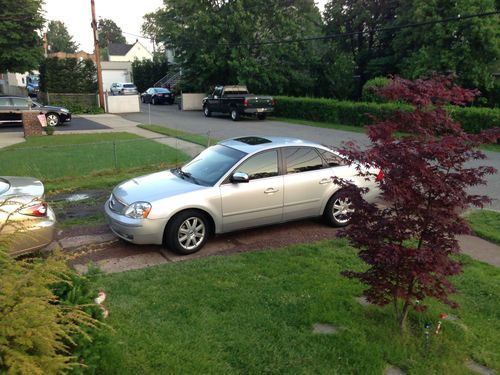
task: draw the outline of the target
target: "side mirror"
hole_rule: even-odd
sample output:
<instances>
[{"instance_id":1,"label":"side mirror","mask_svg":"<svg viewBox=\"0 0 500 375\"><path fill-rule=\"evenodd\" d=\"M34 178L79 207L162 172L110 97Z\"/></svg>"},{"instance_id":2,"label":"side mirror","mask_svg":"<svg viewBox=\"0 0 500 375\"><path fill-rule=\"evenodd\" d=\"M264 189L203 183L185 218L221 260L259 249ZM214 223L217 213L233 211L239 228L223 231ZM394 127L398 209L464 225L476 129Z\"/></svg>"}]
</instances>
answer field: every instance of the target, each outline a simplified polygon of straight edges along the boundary
<instances>
[{"instance_id":1,"label":"side mirror","mask_svg":"<svg viewBox=\"0 0 500 375\"><path fill-rule=\"evenodd\" d=\"M248 183L249 181L249 175L243 172L235 172L231 177L231 181L235 183Z\"/></svg>"}]
</instances>

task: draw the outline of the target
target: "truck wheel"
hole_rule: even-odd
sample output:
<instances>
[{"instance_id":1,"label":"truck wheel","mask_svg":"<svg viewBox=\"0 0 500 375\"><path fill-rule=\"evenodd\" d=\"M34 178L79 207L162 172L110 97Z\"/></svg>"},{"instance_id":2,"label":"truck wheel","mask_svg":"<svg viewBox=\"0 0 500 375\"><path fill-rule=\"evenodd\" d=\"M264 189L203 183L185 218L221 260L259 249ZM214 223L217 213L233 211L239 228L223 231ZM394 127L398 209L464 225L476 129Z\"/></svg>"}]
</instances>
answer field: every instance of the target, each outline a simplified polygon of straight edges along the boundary
<instances>
[{"instance_id":1,"label":"truck wheel","mask_svg":"<svg viewBox=\"0 0 500 375\"><path fill-rule=\"evenodd\" d=\"M232 108L230 113L231 117L232 120L234 121L238 121L240 117L240 115L237 109L236 108Z\"/></svg>"},{"instance_id":2,"label":"truck wheel","mask_svg":"<svg viewBox=\"0 0 500 375\"><path fill-rule=\"evenodd\" d=\"M211 113L212 114L209 108L208 109L208 105L205 105L203 108L203 110L205 117L211 117Z\"/></svg>"},{"instance_id":3,"label":"truck wheel","mask_svg":"<svg viewBox=\"0 0 500 375\"><path fill-rule=\"evenodd\" d=\"M259 120L265 120L267 116L266 115L265 113L261 113L263 114L258 114L257 117Z\"/></svg>"}]
</instances>

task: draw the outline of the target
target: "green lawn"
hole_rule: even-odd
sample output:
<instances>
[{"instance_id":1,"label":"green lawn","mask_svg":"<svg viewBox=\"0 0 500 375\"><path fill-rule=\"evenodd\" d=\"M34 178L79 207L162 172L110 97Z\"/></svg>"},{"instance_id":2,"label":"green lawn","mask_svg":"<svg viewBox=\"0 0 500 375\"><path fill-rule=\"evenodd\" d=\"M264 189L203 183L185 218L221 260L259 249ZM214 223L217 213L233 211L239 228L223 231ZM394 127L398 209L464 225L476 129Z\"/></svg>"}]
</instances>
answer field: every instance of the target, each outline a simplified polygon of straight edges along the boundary
<instances>
[{"instance_id":1,"label":"green lawn","mask_svg":"<svg viewBox=\"0 0 500 375\"><path fill-rule=\"evenodd\" d=\"M220 140L213 138L208 139L208 136L186 132L174 129L168 128L158 125L150 125L142 124L137 126L160 134L198 144L206 147L207 145L216 143Z\"/></svg>"},{"instance_id":2,"label":"green lawn","mask_svg":"<svg viewBox=\"0 0 500 375\"><path fill-rule=\"evenodd\" d=\"M0 169L3 175L26 175L40 178L46 185L48 189L70 189L75 186L82 187L92 187L113 184L131 175L136 175L141 172L149 172L166 166L184 162L190 157L182 152L154 141L145 139L129 133L99 133L97 134L60 135L55 136L29 137L26 142L18 144L0 150Z\"/></svg>"},{"instance_id":3,"label":"green lawn","mask_svg":"<svg viewBox=\"0 0 500 375\"><path fill-rule=\"evenodd\" d=\"M474 210L466 213L465 217L471 228L476 235L480 237L500 245L500 213L495 211L485 210Z\"/></svg>"},{"instance_id":4,"label":"green lawn","mask_svg":"<svg viewBox=\"0 0 500 375\"><path fill-rule=\"evenodd\" d=\"M424 351L424 323L428 321L435 327L440 312L450 313L452 309L433 303L427 313L410 315L410 329L408 334L400 335L391 307L362 306L355 299L363 291L363 285L339 275L342 270L363 268L354 250L340 240L224 257L212 257L105 276L98 282L108 295L106 305L110 311L108 322L115 329L109 345L104 354L99 373L110 374L381 374L388 363L399 367L409 374L470 374L464 364L469 358L500 371L500 315L497 307L500 296L500 270L464 257L465 272L454 280L461 292L456 298L462 306L452 314L458 317L458 321L445 321L440 335L431 335L430 351ZM312 334L312 326L316 323L330 323L340 328L336 335Z\"/></svg>"},{"instance_id":5,"label":"green lawn","mask_svg":"<svg viewBox=\"0 0 500 375\"><path fill-rule=\"evenodd\" d=\"M309 126L316 127L326 128L339 130L360 133L365 133L364 127L360 127L338 124L331 123L312 121L305 120L277 117L269 117L269 120L276 121L280 121L289 123Z\"/></svg>"}]
</instances>

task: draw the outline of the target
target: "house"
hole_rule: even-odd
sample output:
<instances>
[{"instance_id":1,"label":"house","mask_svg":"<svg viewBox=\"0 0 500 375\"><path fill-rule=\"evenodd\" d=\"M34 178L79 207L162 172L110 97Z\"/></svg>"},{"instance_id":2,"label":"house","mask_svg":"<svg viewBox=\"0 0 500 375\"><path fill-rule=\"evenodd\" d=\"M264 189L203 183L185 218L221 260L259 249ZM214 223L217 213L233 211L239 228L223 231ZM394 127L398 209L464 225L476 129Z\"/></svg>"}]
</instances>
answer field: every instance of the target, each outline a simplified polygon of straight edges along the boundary
<instances>
[{"instance_id":1,"label":"house","mask_svg":"<svg viewBox=\"0 0 500 375\"><path fill-rule=\"evenodd\" d=\"M74 53L58 52L50 53L47 55L49 58L56 57L59 59L74 58L80 60L86 59L90 59L95 62L95 58L94 54L91 54L86 52L82 50L81 50L76 53L72 54Z\"/></svg>"},{"instance_id":2,"label":"house","mask_svg":"<svg viewBox=\"0 0 500 375\"><path fill-rule=\"evenodd\" d=\"M151 53L137 40L134 44L130 44L108 43L108 54L110 62L117 61L123 62L125 61L132 62L136 59L141 60L147 59L151 61L153 57Z\"/></svg>"},{"instance_id":3,"label":"house","mask_svg":"<svg viewBox=\"0 0 500 375\"><path fill-rule=\"evenodd\" d=\"M131 62L125 61L102 61L101 63L103 86L103 91L109 91L112 83L119 82L132 82L132 66Z\"/></svg>"}]
</instances>

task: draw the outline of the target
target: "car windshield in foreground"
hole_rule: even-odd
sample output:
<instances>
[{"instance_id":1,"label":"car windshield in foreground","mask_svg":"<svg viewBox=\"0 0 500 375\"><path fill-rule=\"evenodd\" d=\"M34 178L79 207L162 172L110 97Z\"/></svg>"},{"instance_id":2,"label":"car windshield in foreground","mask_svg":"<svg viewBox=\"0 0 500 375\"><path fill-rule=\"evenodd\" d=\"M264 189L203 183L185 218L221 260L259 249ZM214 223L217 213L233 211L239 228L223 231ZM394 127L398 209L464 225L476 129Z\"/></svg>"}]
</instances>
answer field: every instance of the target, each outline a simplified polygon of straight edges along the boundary
<instances>
[{"instance_id":1,"label":"car windshield in foreground","mask_svg":"<svg viewBox=\"0 0 500 375\"><path fill-rule=\"evenodd\" d=\"M179 177L192 180L195 183L206 186L212 186L240 160L247 154L243 152L223 145L215 145L205 150L192 160L180 169L172 171Z\"/></svg>"}]
</instances>

